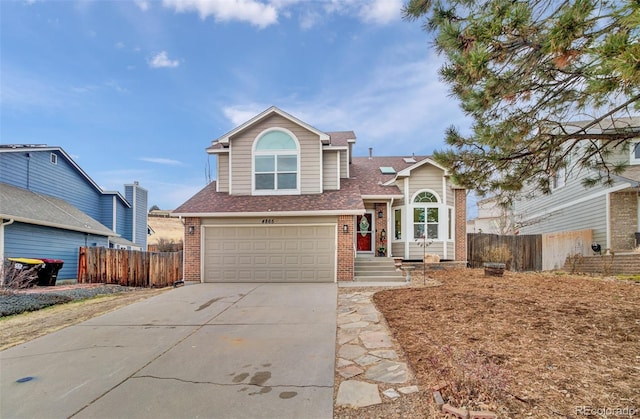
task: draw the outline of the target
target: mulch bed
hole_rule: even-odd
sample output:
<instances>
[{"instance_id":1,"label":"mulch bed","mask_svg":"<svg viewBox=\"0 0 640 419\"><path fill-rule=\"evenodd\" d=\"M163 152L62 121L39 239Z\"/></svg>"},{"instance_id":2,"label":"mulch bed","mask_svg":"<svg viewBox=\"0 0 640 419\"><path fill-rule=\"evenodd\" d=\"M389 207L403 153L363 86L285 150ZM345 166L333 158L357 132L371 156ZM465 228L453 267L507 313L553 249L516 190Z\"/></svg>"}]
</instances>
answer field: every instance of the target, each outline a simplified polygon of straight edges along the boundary
<instances>
[{"instance_id":1,"label":"mulch bed","mask_svg":"<svg viewBox=\"0 0 640 419\"><path fill-rule=\"evenodd\" d=\"M439 388L445 400L457 407L490 410L505 418L532 417L540 418L579 417L613 417L617 413L640 415L640 285L633 282L549 273L514 274L507 271L504 277L485 277L481 269L466 269L427 274L443 284L438 287L385 290L374 295L374 301L385 317L395 337L402 347L417 377L424 386Z\"/></svg>"}]
</instances>

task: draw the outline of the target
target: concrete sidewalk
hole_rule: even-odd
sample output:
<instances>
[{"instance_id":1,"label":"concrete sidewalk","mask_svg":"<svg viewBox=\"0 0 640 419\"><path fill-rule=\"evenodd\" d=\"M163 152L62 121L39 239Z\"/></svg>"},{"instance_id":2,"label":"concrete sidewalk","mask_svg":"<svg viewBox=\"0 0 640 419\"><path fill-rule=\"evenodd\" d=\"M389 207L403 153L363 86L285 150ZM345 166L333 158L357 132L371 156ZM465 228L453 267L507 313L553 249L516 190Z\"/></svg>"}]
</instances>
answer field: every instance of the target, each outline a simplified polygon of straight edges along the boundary
<instances>
[{"instance_id":1,"label":"concrete sidewalk","mask_svg":"<svg viewBox=\"0 0 640 419\"><path fill-rule=\"evenodd\" d=\"M49 418L77 417L106 418L122 417L153 418L199 417L204 418L332 418L333 400L337 288L336 284L196 284L179 288L4 351L0 353L0 418L30 417Z\"/></svg>"}]
</instances>

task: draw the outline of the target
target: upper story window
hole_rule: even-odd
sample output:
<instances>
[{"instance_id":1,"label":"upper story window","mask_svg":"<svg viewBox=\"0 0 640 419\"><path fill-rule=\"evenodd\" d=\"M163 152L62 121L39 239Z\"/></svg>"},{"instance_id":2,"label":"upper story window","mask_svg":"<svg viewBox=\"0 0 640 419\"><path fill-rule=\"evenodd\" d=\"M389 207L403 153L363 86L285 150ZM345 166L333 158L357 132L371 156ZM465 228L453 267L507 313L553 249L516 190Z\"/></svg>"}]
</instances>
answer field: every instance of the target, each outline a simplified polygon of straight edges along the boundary
<instances>
[{"instance_id":1,"label":"upper story window","mask_svg":"<svg viewBox=\"0 0 640 419\"><path fill-rule=\"evenodd\" d=\"M640 141L636 141L631 143L630 151L630 163L633 164L640 164Z\"/></svg>"},{"instance_id":2,"label":"upper story window","mask_svg":"<svg viewBox=\"0 0 640 419\"><path fill-rule=\"evenodd\" d=\"M565 186L566 182L566 169L564 168L560 168L552 174L550 181L550 186L551 190L554 190Z\"/></svg>"},{"instance_id":3,"label":"upper story window","mask_svg":"<svg viewBox=\"0 0 640 419\"><path fill-rule=\"evenodd\" d=\"M295 193L299 191L299 148L298 143L293 134L280 128L266 131L260 135L254 144L253 166L254 172L254 192L267 194L274 193Z\"/></svg>"},{"instance_id":4,"label":"upper story window","mask_svg":"<svg viewBox=\"0 0 640 419\"><path fill-rule=\"evenodd\" d=\"M414 239L419 239L424 237L425 235L427 239L438 239L439 233L439 200L436 194L426 191L418 193L414 198L413 203L413 217Z\"/></svg>"},{"instance_id":5,"label":"upper story window","mask_svg":"<svg viewBox=\"0 0 640 419\"><path fill-rule=\"evenodd\" d=\"M57 164L58 158L58 156L54 153L50 153L50 162L53 164Z\"/></svg>"}]
</instances>

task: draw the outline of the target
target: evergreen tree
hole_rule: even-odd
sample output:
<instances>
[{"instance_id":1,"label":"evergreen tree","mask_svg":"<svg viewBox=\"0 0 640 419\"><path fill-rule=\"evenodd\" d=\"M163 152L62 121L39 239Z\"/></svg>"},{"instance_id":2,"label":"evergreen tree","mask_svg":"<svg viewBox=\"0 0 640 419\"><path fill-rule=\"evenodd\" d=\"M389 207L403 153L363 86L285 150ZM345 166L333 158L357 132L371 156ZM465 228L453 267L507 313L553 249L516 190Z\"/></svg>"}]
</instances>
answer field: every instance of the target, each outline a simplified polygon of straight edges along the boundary
<instances>
[{"instance_id":1,"label":"evergreen tree","mask_svg":"<svg viewBox=\"0 0 640 419\"><path fill-rule=\"evenodd\" d=\"M562 170L594 169L584 184L611 183L612 175L621 173L627 166L623 163L606 161L613 147L630 147L630 139L639 136L638 125L624 125L617 118L637 116L640 106L640 0L604 1L583 0L567 1L545 0L522 1L508 0L473 1L469 0L410 0L404 7L404 18L424 20L424 29L433 33L436 50L447 59L439 73L466 114L473 118L472 133L465 137L453 126L446 131L446 149L435 153L436 159L449 168L455 181L466 188L477 190L481 195L489 192L500 193L505 199L525 186L547 193L554 175Z\"/></svg>"}]
</instances>

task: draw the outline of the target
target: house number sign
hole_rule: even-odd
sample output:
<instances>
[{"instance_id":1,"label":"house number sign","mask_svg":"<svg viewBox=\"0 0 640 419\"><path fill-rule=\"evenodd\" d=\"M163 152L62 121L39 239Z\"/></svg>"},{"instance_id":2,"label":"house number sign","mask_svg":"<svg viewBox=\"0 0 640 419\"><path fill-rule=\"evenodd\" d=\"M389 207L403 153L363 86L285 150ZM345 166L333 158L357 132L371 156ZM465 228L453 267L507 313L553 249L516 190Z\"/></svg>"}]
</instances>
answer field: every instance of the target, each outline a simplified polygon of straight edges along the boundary
<instances>
[{"instance_id":1,"label":"house number sign","mask_svg":"<svg viewBox=\"0 0 640 419\"><path fill-rule=\"evenodd\" d=\"M275 220L273 219L262 219L261 223L264 224L274 224L275 222Z\"/></svg>"}]
</instances>

